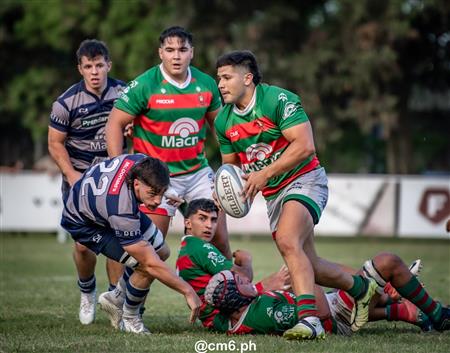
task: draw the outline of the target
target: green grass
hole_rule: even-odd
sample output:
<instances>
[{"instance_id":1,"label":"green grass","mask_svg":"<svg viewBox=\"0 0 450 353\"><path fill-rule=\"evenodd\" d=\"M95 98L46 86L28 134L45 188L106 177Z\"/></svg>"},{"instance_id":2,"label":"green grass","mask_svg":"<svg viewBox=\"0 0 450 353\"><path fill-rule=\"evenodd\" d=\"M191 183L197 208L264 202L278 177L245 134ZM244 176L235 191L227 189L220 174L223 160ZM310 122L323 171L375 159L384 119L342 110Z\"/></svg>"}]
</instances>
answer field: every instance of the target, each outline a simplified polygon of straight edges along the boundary
<instances>
[{"instance_id":1,"label":"green grass","mask_svg":"<svg viewBox=\"0 0 450 353\"><path fill-rule=\"evenodd\" d=\"M103 312L98 312L94 325L82 326L78 321L77 315L79 300L74 266L71 259L72 243L58 244L53 236L40 235L16 236L0 234L0 352L194 352L195 341L204 340L209 343L220 343L229 345L215 351L238 352L241 344L250 344L253 352L417 352L450 352L450 334L422 334L413 326L401 323L383 322L369 324L350 338L331 336L320 342L289 342L280 337L270 336L228 336L209 333L198 324L192 326L188 324L188 311L184 300L181 296L158 283L153 286L146 306L145 323L154 334L145 337L113 331ZM328 259L358 267L368 258L383 250L387 250L398 253L407 263L420 256L425 264L421 277L432 296L450 304L450 242L444 241L365 239L328 239L318 238L316 242L319 255ZM256 280L278 269L282 262L272 241L267 239L232 238L232 247L248 249L253 255ZM103 258L99 257L97 268L98 291L105 291L107 286ZM173 266L179 241L177 236L169 236L172 253L169 263Z\"/></svg>"}]
</instances>

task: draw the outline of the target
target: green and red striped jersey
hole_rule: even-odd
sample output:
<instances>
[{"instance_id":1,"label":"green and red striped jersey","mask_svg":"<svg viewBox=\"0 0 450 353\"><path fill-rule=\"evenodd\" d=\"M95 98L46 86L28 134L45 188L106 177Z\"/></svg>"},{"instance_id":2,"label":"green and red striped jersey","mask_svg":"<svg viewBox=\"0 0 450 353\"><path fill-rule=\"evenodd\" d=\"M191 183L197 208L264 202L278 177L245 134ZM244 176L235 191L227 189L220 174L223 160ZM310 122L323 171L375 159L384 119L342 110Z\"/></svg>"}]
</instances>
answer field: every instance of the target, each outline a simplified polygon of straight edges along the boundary
<instances>
[{"instance_id":1,"label":"green and red striped jersey","mask_svg":"<svg viewBox=\"0 0 450 353\"><path fill-rule=\"evenodd\" d=\"M240 111L232 104L226 104L215 119L215 127L222 154L238 153L239 158L244 172L248 173L261 170L278 159L290 144L283 136L282 131L296 125L307 122L308 118L302 107L299 96L291 92L278 87L264 84L257 84L252 101L244 111ZM314 169L319 166L319 161L316 155L312 155L290 171L270 179L267 185L261 192L266 199L274 198L280 190L299 176Z\"/></svg>"},{"instance_id":2,"label":"green and red striped jersey","mask_svg":"<svg viewBox=\"0 0 450 353\"><path fill-rule=\"evenodd\" d=\"M179 276L191 285L203 302L200 311L199 318L205 327L211 327L214 317L220 312L204 302L203 297L205 289L211 277L222 270L230 270L233 265L232 261L227 259L215 246L197 237L187 235L182 238L181 245L176 263L176 269Z\"/></svg>"},{"instance_id":3,"label":"green and red striped jersey","mask_svg":"<svg viewBox=\"0 0 450 353\"><path fill-rule=\"evenodd\" d=\"M162 72L162 68L160 64L150 69L129 83L127 87L115 104L116 108L135 116L134 125L133 148L136 153L140 152L160 159L168 165L171 176L186 174L196 171L208 165L204 145L206 137L205 114L216 110L221 106L220 96L215 81L208 75L193 67L189 68L186 84L179 85Z\"/></svg>"},{"instance_id":4,"label":"green and red striped jersey","mask_svg":"<svg viewBox=\"0 0 450 353\"><path fill-rule=\"evenodd\" d=\"M297 313L298 308L295 302L295 297L292 293L285 291L266 291L254 299L242 314L238 322L233 327L229 319L222 315L217 315L214 321L213 329L220 332L225 332L229 334L280 334L296 325L298 321Z\"/></svg>"}]
</instances>

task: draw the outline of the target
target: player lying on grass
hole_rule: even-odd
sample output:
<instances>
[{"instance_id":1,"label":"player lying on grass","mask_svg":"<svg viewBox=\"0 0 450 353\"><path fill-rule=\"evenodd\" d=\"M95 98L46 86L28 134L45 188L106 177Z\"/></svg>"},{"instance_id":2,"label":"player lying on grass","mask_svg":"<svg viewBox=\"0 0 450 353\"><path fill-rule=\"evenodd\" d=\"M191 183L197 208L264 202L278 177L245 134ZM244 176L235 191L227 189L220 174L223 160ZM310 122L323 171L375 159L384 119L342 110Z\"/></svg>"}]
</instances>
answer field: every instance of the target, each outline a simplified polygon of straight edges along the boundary
<instances>
[{"instance_id":1,"label":"player lying on grass","mask_svg":"<svg viewBox=\"0 0 450 353\"><path fill-rule=\"evenodd\" d=\"M230 334L258 333L267 334L283 334L296 325L297 319L298 306L292 293L287 291L267 291L258 294L254 286L245 276L226 270L213 276L205 290L204 299L216 308L220 310L220 314L216 315L213 329ZM369 322L384 319L391 321L405 321L418 326L424 331L434 330L441 331L450 330L450 309L443 306L431 298L413 273L418 273L417 266L412 266L411 271L398 256L388 253L381 253L366 262L360 272L376 280L378 286L376 295L372 298L369 311ZM350 319L354 304L353 298L343 291L339 290L325 294L322 288L317 286L316 291L319 313L323 327L329 333L348 335L352 333Z\"/></svg>"},{"instance_id":2,"label":"player lying on grass","mask_svg":"<svg viewBox=\"0 0 450 353\"><path fill-rule=\"evenodd\" d=\"M101 253L110 258L127 266L126 277L121 279L118 284L122 290L124 299L120 308L120 328L125 331L144 334L149 332L144 325L139 310L141 305L149 291L150 285L155 278L171 288L184 295L191 312L191 321L195 321L201 304L200 300L191 286L177 276L160 258L167 247L161 233L146 215L139 211L139 204L144 203L150 210L157 207L169 185L169 172L167 166L160 160L140 154L132 155L125 154L92 166L83 174L82 178L73 185L65 202L61 225L70 233L74 240L87 247L97 254Z\"/></svg>"},{"instance_id":3,"label":"player lying on grass","mask_svg":"<svg viewBox=\"0 0 450 353\"><path fill-rule=\"evenodd\" d=\"M211 277L223 270L230 270L252 280L253 275L251 254L243 250L238 250L233 253L234 263L226 258L214 245L210 243L215 234L217 223L218 209L213 200L207 199L198 199L190 202L185 213L185 235L182 239L181 246L176 263L177 273L193 287L197 294L202 298L206 287ZM258 282L255 286L261 293L264 290L275 290L289 287L289 275L286 267L283 266L280 271ZM201 308L199 318L204 326L210 328L215 326L215 316L220 312L204 302Z\"/></svg>"},{"instance_id":4,"label":"player lying on grass","mask_svg":"<svg viewBox=\"0 0 450 353\"><path fill-rule=\"evenodd\" d=\"M193 286L198 295L204 300L206 282L221 270L231 270L249 283L252 276L251 261L247 261L244 266L245 270L235 264L243 262L236 260L234 265L221 254L214 246L209 243L214 234L217 216L216 207L210 200L197 200L190 203L185 218L185 233L177 261L177 270L180 276ZM410 298L431 316L437 317L440 312L440 305L429 298L416 278L412 276L409 270L399 257L391 254L380 254L372 260L365 263L365 272L375 279L379 286L378 291L382 293L381 287L392 288L391 284L386 285L381 276L385 276L386 280L394 284L406 298ZM350 318L353 307L353 299L345 292L340 290L329 294L326 299L322 287L316 286L316 294L321 299L319 306L320 316L328 327L328 332L332 331L333 317L338 319L335 323L339 325L334 328L342 334L350 334ZM371 311L371 320L385 319L406 321L417 324L426 330L429 325L427 318L411 302L390 303L385 296L372 300ZM223 328L224 322L228 322L228 317L221 315L209 305L204 303L199 317L205 327L218 329ZM288 278L285 270L281 270L278 274L272 275L266 283L258 283L253 287L257 294L261 294L272 288L281 288L285 286ZM234 297L233 305L245 306L253 300L253 296L249 298L243 297ZM382 304L383 308L375 307L375 303ZM291 318L294 323L297 318L294 314ZM298 305L294 301L291 309ZM291 298L290 293L286 298ZM256 319L261 322L261 317ZM267 333L273 333L270 329Z\"/></svg>"}]
</instances>

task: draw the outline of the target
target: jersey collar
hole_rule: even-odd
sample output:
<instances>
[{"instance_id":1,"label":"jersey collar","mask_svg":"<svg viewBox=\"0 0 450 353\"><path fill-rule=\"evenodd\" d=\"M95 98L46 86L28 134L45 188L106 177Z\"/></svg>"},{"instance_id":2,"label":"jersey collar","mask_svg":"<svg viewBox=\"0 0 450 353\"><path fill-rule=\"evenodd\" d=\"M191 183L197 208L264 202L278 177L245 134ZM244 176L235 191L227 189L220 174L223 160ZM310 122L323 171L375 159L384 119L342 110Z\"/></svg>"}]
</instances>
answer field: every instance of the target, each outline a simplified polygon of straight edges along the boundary
<instances>
[{"instance_id":1,"label":"jersey collar","mask_svg":"<svg viewBox=\"0 0 450 353\"><path fill-rule=\"evenodd\" d=\"M159 67L164 78L167 81L172 85L180 89L184 89L185 88L190 84L192 78L191 73L190 67L188 67L187 72L188 74L186 80L182 83L181 84L172 79L164 70L162 63L159 66Z\"/></svg>"},{"instance_id":2,"label":"jersey collar","mask_svg":"<svg viewBox=\"0 0 450 353\"><path fill-rule=\"evenodd\" d=\"M235 105L233 105L233 111L236 115L243 116L247 115L254 107L256 102L257 88L256 86L252 97L248 105L242 110L241 110Z\"/></svg>"},{"instance_id":3,"label":"jersey collar","mask_svg":"<svg viewBox=\"0 0 450 353\"><path fill-rule=\"evenodd\" d=\"M100 96L98 96L87 89L84 79L80 81L81 83L81 87L84 92L93 97L97 100L103 100L105 97L111 86L111 82L110 77L107 77L106 81L106 85Z\"/></svg>"}]
</instances>

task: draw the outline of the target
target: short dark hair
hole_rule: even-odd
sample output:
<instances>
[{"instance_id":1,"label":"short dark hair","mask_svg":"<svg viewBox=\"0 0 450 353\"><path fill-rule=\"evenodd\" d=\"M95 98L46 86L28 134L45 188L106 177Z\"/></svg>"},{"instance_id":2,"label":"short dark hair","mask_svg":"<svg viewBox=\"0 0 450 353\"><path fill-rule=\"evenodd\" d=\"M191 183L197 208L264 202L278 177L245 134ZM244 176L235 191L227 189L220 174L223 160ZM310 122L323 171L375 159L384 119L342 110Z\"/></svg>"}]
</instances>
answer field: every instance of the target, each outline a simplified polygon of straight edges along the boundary
<instances>
[{"instance_id":1,"label":"short dark hair","mask_svg":"<svg viewBox=\"0 0 450 353\"><path fill-rule=\"evenodd\" d=\"M159 38L160 46L162 46L163 45L165 40L170 37L176 37L180 38L183 42L186 42L192 46L193 46L193 35L182 27L178 26L173 26L164 30L161 34Z\"/></svg>"},{"instance_id":2,"label":"short dark hair","mask_svg":"<svg viewBox=\"0 0 450 353\"><path fill-rule=\"evenodd\" d=\"M130 170L127 177L127 183L129 187L132 187L134 180L137 179L141 181L152 188L155 193L159 193L164 190L169 186L170 182L170 177L169 170L166 164L159 159L148 156L134 165Z\"/></svg>"},{"instance_id":3,"label":"short dark hair","mask_svg":"<svg viewBox=\"0 0 450 353\"><path fill-rule=\"evenodd\" d=\"M200 210L206 212L214 212L218 213L219 210L212 199L200 198L201 199L196 199L191 201L188 206L185 212L184 213L184 217L187 218L196 213Z\"/></svg>"},{"instance_id":4,"label":"short dark hair","mask_svg":"<svg viewBox=\"0 0 450 353\"><path fill-rule=\"evenodd\" d=\"M78 63L80 64L82 56L86 56L89 59L93 59L100 55L104 57L105 61L110 61L109 51L105 43L96 39L87 39L82 41L76 53Z\"/></svg>"},{"instance_id":5,"label":"short dark hair","mask_svg":"<svg viewBox=\"0 0 450 353\"><path fill-rule=\"evenodd\" d=\"M245 68L249 70L253 75L253 83L256 85L260 83L262 79L262 75L259 69L257 61L255 56L252 52L247 50L241 51L233 51L225 54L221 56L217 59L216 65L216 69L220 68L220 67L229 65L234 66L240 66Z\"/></svg>"}]
</instances>

